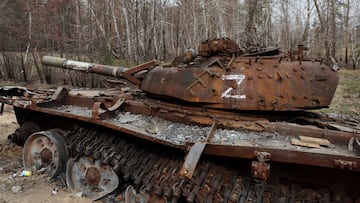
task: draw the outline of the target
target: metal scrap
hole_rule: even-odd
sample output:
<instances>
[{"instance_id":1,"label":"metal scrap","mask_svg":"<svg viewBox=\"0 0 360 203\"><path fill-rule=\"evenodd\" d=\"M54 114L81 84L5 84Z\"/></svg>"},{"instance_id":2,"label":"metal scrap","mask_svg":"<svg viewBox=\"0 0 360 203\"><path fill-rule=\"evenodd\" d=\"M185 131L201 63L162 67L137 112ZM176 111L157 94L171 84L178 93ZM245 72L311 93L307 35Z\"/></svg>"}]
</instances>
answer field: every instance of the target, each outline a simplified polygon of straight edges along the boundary
<instances>
[{"instance_id":1,"label":"metal scrap","mask_svg":"<svg viewBox=\"0 0 360 203\"><path fill-rule=\"evenodd\" d=\"M185 158L185 161L180 171L180 175L185 176L188 178L190 178L192 177L196 167L204 150L206 146L212 138L214 135L216 128L216 121L214 121L210 130L208 133L207 137L204 140L196 142L190 149L188 153Z\"/></svg>"},{"instance_id":2,"label":"metal scrap","mask_svg":"<svg viewBox=\"0 0 360 203\"><path fill-rule=\"evenodd\" d=\"M349 151L354 151L359 157L360 155L360 142L358 138L356 138L352 137L349 141L348 146Z\"/></svg>"}]
</instances>

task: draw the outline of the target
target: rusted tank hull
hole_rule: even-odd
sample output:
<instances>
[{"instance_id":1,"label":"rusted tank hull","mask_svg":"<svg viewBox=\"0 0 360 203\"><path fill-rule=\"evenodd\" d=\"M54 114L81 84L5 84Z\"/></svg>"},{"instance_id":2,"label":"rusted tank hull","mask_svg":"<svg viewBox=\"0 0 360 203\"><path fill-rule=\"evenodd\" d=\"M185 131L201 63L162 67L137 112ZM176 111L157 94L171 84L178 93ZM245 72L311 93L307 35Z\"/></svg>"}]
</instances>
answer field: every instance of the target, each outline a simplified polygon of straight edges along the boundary
<instances>
[{"instance_id":1,"label":"rusted tank hull","mask_svg":"<svg viewBox=\"0 0 360 203\"><path fill-rule=\"evenodd\" d=\"M120 184L133 184L137 191L144 191L151 196L162 198L164 196L169 200L204 202L237 202L241 201L266 202L294 202L301 200L333 202L337 201L352 202L358 201L359 193L355 187L360 176L360 160L358 151L347 149L351 138L360 139L358 122L352 121L342 124L336 119L313 114L293 115L302 122L294 123L283 122L290 117L284 117L282 122L273 122L264 116L248 117L244 114L207 109L200 109L188 106L161 102L138 95L125 93L119 89L107 90L70 90L60 89L48 92L32 90L33 94L24 97L2 97L1 101L14 105L19 123L23 125L29 121L35 123L41 131L60 129L66 133L65 139L70 156L85 155L112 167L120 179ZM291 140L303 135L327 139L333 145L316 148L301 147L291 144ZM306 121L321 124L317 126L301 125ZM211 125L216 117L216 127ZM335 130L336 124L342 126ZM183 165L186 161L190 166Z\"/></svg>"},{"instance_id":2,"label":"rusted tank hull","mask_svg":"<svg viewBox=\"0 0 360 203\"><path fill-rule=\"evenodd\" d=\"M66 125L77 125L82 127L73 129L67 136L68 145L73 155L82 154L96 158L113 167L120 178L120 182L134 185L137 188L146 188L146 193L161 197L165 196L171 200L176 199L180 202L186 200L192 202L239 202L243 201L258 202L283 202L314 201L335 202L339 199L343 202L358 202L359 193L356 186L360 176L359 172L339 168L317 167L301 164L291 164L292 160L296 160L297 155L287 154L288 159L283 159L284 156L279 157L281 162L275 161L279 158L271 150L272 157L270 163L270 174L266 181L253 177L251 168L252 162L257 160L251 154L249 159L235 158L244 156L240 147L238 152L230 148L211 150L212 145L207 146L204 154L214 154L215 150L217 155L203 155L199 162L191 179L178 175L183 164L186 150L178 150L141 139L134 139L128 134L96 126L86 127L88 124L60 116L50 118L57 124L51 127L62 127ZM36 117L46 116L42 119L49 119L46 114L31 112ZM306 164L310 164L311 158L302 157ZM223 157L231 153L235 157ZM287 160L291 163L282 163ZM283 151L279 154L287 153ZM323 159L319 157L318 161Z\"/></svg>"},{"instance_id":3,"label":"rusted tank hull","mask_svg":"<svg viewBox=\"0 0 360 203\"><path fill-rule=\"evenodd\" d=\"M358 157L342 147L348 144L349 140L353 137L360 138L359 134L323 129L312 126L304 126L292 123L273 122L269 122L261 118L257 119L253 117L253 121L244 121L238 120L235 124L231 124L228 118L221 118L219 115L219 128L215 133L215 137L208 144L204 152L205 154L218 155L230 157L248 158L251 159L255 157L255 151L267 151L272 153L272 160L289 163L295 163L335 168L339 167L334 163L337 159L341 160L354 161L357 166ZM53 105L46 107L36 107L28 106L26 109L20 108L15 112L19 115L28 117L40 124L42 120L48 120L45 125L49 128L54 128L63 125L61 128L66 130L72 128L72 122L66 125L64 121L59 123L51 119L52 116L58 116L65 119L68 118L91 123L108 128L113 129L126 134L158 143L164 145L182 150L186 150L190 145L206 136L206 132L210 130L208 126L206 117L217 116L210 112L209 114L197 115L193 112L187 116L183 114L183 111L176 109L162 109L158 109L152 110L157 107L152 105L147 99L146 103L128 101L130 102L125 102L123 109L124 113L120 113L113 115L104 113L99 115L99 109L95 109L95 101L94 108L90 109L86 106L81 106L71 102L80 101L74 98L69 98L69 103ZM290 139L298 136L311 134L314 137L325 138L332 143L336 143L339 147L334 149L330 148L317 149L313 150L305 148L301 149L290 144ZM187 132L182 132L178 138L171 128L192 129ZM167 117L173 115L173 122L161 118ZM237 129L220 129L229 126L239 128ZM255 138L258 138L264 142L255 142ZM203 127L196 127L195 124L206 125ZM185 124L177 123L181 119ZM248 134L247 130L256 131ZM172 134L172 139L165 139ZM356 167L352 170L360 170L360 168ZM284 136L276 137L279 133ZM40 105L47 106L47 102ZM160 127L165 129L162 131L159 130ZM34 112L42 113L33 115ZM231 117L230 113L227 117Z\"/></svg>"}]
</instances>

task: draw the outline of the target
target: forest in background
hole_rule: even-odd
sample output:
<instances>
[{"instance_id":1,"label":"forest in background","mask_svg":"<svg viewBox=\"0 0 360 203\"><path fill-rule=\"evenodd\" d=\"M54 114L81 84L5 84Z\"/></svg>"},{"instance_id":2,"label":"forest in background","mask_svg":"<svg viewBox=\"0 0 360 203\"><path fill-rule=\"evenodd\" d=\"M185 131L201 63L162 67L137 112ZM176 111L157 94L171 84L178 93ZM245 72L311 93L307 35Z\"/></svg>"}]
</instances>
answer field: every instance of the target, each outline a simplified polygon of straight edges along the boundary
<instances>
[{"instance_id":1,"label":"forest in background","mask_svg":"<svg viewBox=\"0 0 360 203\"><path fill-rule=\"evenodd\" d=\"M57 55L74 59L81 59L111 65L131 65L154 59L161 60L170 60L175 56L182 54L185 49L191 47L196 49L200 42L209 38L227 37L236 41L241 47L258 46L280 46L284 52L292 53L296 51L298 43L307 46L306 57L314 59L327 59L331 56L335 58L342 67L357 69L360 57L360 26L359 1L355 0L228 0L221 1L215 0L61 0L2 0L0 4L0 79L18 80L27 82L33 80L33 75L38 76L41 82L51 83L54 72L42 68L39 60L43 54ZM82 85L75 82L71 79L71 85ZM64 80L65 84L69 82Z\"/></svg>"}]
</instances>

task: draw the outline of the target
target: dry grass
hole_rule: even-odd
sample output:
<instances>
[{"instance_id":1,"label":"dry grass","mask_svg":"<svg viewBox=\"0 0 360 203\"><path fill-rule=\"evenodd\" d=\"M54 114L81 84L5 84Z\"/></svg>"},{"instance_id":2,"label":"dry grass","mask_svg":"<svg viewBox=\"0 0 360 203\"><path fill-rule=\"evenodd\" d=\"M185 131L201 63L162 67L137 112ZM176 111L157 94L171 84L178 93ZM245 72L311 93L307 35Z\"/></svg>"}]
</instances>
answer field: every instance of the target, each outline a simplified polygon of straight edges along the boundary
<instances>
[{"instance_id":1,"label":"dry grass","mask_svg":"<svg viewBox=\"0 0 360 203\"><path fill-rule=\"evenodd\" d=\"M328 113L345 114L360 114L360 70L344 70L339 70L340 80L337 89L330 108L319 110Z\"/></svg>"}]
</instances>

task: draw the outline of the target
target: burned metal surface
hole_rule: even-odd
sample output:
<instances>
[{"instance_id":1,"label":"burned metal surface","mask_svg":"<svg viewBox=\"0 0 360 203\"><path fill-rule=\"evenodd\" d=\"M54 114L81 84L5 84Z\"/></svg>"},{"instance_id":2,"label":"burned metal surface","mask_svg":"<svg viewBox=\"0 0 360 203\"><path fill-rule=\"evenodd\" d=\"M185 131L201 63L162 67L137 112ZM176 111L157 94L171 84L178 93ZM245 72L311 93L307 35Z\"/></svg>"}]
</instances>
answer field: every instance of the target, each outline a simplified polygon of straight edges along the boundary
<instances>
[{"instance_id":1,"label":"burned metal surface","mask_svg":"<svg viewBox=\"0 0 360 203\"><path fill-rule=\"evenodd\" d=\"M26 94L26 93L30 93L25 87L17 86L4 86L0 87L0 96L8 96L6 97L13 96L22 96Z\"/></svg>"},{"instance_id":2,"label":"burned metal surface","mask_svg":"<svg viewBox=\"0 0 360 203\"><path fill-rule=\"evenodd\" d=\"M266 178L266 174L269 175L266 181L250 176L245 160L237 159L230 160L213 156L202 156L191 179L179 175L184 161L182 152L169 148L163 148L158 145L153 145L126 137L122 139L115 139L111 132L100 128L79 127L68 135L68 143L77 143L76 147L70 147L77 153L103 160L103 163L111 165L122 180L126 182L130 180L135 188L142 188L141 193L165 198L169 201L178 201L180 197L185 197L188 202L237 202L243 200L256 199L273 202L278 202L285 198L312 201L323 201L328 202L334 200L331 198L344 198L343 194L326 195L336 191L337 186L344 188L357 183L356 177L360 177L358 173L345 172L350 176L339 176L339 171L327 170L323 168L305 168L301 165L294 165L292 169L277 164L273 159L275 154L262 151L257 151L251 155L258 162L253 167L257 172L264 173L261 178ZM344 166L349 162L339 162L339 166ZM324 172L328 173L326 177L319 175ZM346 178L345 185L339 180ZM311 193L323 195L309 196ZM268 168L271 164L271 174ZM295 200L288 200L294 203ZM351 199L355 197L347 196ZM283 190L280 194L279 189Z\"/></svg>"},{"instance_id":3,"label":"burned metal surface","mask_svg":"<svg viewBox=\"0 0 360 203\"><path fill-rule=\"evenodd\" d=\"M96 200L113 191L118 187L119 183L118 177L110 166L102 164L100 160L95 160L90 157L80 157L77 161L72 158L68 161L66 175L66 181L69 188L76 191L81 192L83 196L89 197Z\"/></svg>"},{"instance_id":4,"label":"burned metal surface","mask_svg":"<svg viewBox=\"0 0 360 203\"><path fill-rule=\"evenodd\" d=\"M28 138L25 143L23 151L24 151L23 156L24 167L31 171L35 173L45 168L50 178L55 178L65 171L66 164L68 157L66 146L64 139L58 132L52 131L43 131L35 133Z\"/></svg>"},{"instance_id":5,"label":"burned metal surface","mask_svg":"<svg viewBox=\"0 0 360 203\"><path fill-rule=\"evenodd\" d=\"M8 136L8 140L10 140L12 142L17 144L18 145L23 146L28 137L34 133L39 132L40 130L39 126L34 122L30 120L23 123L20 128L16 129L15 132L9 135Z\"/></svg>"},{"instance_id":6,"label":"burned metal surface","mask_svg":"<svg viewBox=\"0 0 360 203\"><path fill-rule=\"evenodd\" d=\"M208 143L210 142L214 135L216 128L216 122L214 121L209 132L208 133L205 139L196 142L189 150L188 154L186 155L184 163L182 168L180 172L180 175L185 176L189 178L191 178L200 159L201 154L202 155L205 148Z\"/></svg>"},{"instance_id":7,"label":"burned metal surface","mask_svg":"<svg viewBox=\"0 0 360 203\"><path fill-rule=\"evenodd\" d=\"M224 39L212 39L204 41L199 45L198 50L200 56L203 56L208 57L213 55L226 54L242 54L242 51L237 43L227 38L222 38Z\"/></svg>"},{"instance_id":8,"label":"burned metal surface","mask_svg":"<svg viewBox=\"0 0 360 203\"><path fill-rule=\"evenodd\" d=\"M278 48L274 50L261 50L265 53L257 52L244 53L234 41L227 39L214 39L203 42L200 46L198 56L186 62L173 67L158 66L157 61L150 61L131 68L117 67L75 61L47 56L42 58L43 64L69 69L78 70L126 79L132 83L139 86L141 90L153 95L176 99L199 104L203 107L223 109L240 110L285 111L295 111L307 109L317 109L329 106L338 84L338 74L333 68L319 62L301 60L297 62L283 60L283 56L278 53ZM139 76L135 74L142 72ZM259 53L255 56L251 54Z\"/></svg>"},{"instance_id":9,"label":"burned metal surface","mask_svg":"<svg viewBox=\"0 0 360 203\"><path fill-rule=\"evenodd\" d=\"M56 103L46 100L46 102L36 102L38 105L47 107L38 107L30 104L22 107L48 114L60 116L92 123L122 132L137 137L154 142L184 150L193 143L203 142L211 130L210 126L204 125L203 121L208 119L212 120L216 119L221 128L217 129L213 132L213 138L209 140L208 145L204 151L205 154L219 155L231 157L253 158L254 151L267 151L274 155L272 160L330 167L337 167L334 163L334 159L353 161L358 159L357 155L346 147L351 137L360 138L359 133L353 133L347 132L350 126L346 126L346 131L323 129L318 127L302 125L294 123L274 122L264 121L264 118L253 118L236 128L227 128L234 125L230 122L226 125L226 119L212 112L204 113L203 110L194 110L185 115L182 114L184 108L177 108L177 113L155 107L149 98L145 100L138 98L136 103L131 102L127 99L120 102L118 98L113 98L113 104L122 103L121 107L114 115L113 111L98 108L98 113L94 117L93 105L87 104L92 102L96 106L100 105L100 97L95 102L91 96L87 98L73 90L66 98L63 103ZM303 135L310 135L316 137L328 139L334 146L333 148L325 147L317 149L295 146L290 143L291 139ZM169 115L177 115L173 120L165 119ZM23 102L15 101L14 105L22 105ZM84 106L78 104L72 103L82 101ZM321 123L321 118L316 120ZM108 115L102 117L97 115ZM44 105L48 103L53 105ZM170 111L176 111L174 108ZM259 126L257 129L253 126ZM231 114L227 115L231 118ZM75 99L78 97L82 99Z\"/></svg>"},{"instance_id":10,"label":"burned metal surface","mask_svg":"<svg viewBox=\"0 0 360 203\"><path fill-rule=\"evenodd\" d=\"M265 180L269 178L270 174L270 164L268 163L266 163L266 161L270 161L271 155L270 153L266 152L264 152L254 151L254 155L257 159L257 161L252 161L252 173L253 177L255 177L261 180Z\"/></svg>"},{"instance_id":11,"label":"burned metal surface","mask_svg":"<svg viewBox=\"0 0 360 203\"><path fill-rule=\"evenodd\" d=\"M194 62L195 64L186 68L178 67L157 67L151 70L142 81L141 85L141 89L152 94L174 98L189 102L196 102L200 103L204 106L212 108L242 110L256 110L279 111L310 109L314 109L326 107L330 104L338 82L338 75L328 66L313 62L305 61L301 64L293 62L280 61L281 56L270 57L266 58L247 58L237 57L230 63L232 57L223 57L215 56L205 60L213 60L216 58L217 63L213 63L208 66L203 65L207 62Z\"/></svg>"},{"instance_id":12,"label":"burned metal surface","mask_svg":"<svg viewBox=\"0 0 360 203\"><path fill-rule=\"evenodd\" d=\"M321 108L329 105L337 85L338 75L331 67L315 62L301 60L296 62L286 60L278 53L278 49L261 49L245 53L233 41L226 39L215 39L202 42L197 57L189 52L190 57L174 67L159 66L155 60L130 68L105 66L49 57L43 59L44 64L114 76L128 80L137 86L122 84L116 89L68 89L61 87L55 90L47 89L3 88L0 101L14 106L20 126L19 137L27 139L28 134L23 131L34 124L37 136L25 150L26 160L37 160L35 164L30 162L27 167L42 165L58 160L50 143L58 141L44 132L57 132L52 129L61 129L66 148L66 156L70 157L66 168L68 187L96 198L104 196L119 187L128 189L125 195L130 199L141 198L145 201L174 202L180 201L197 202L295 202L299 200L328 202L341 200L358 201L360 194L354 189L360 176L360 161L359 152L360 128L358 119L333 117L303 110ZM311 139L300 140L326 143L314 148L308 143L302 146L293 144L291 140L304 138L305 135ZM41 140L44 145L38 144L37 139ZM348 173L350 178L343 179Z\"/></svg>"}]
</instances>

